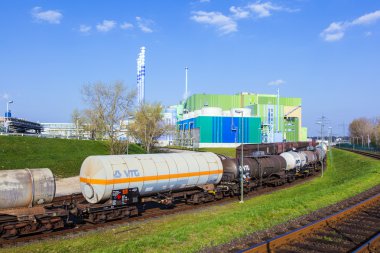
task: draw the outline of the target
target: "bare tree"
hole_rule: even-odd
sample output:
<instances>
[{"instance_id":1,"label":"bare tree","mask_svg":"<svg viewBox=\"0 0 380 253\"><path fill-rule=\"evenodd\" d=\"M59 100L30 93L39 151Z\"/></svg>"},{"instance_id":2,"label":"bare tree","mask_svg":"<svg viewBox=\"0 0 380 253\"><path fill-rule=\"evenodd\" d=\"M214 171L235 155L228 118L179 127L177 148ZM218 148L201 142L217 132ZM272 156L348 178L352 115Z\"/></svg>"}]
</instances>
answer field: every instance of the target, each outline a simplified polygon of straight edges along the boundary
<instances>
[{"instance_id":1,"label":"bare tree","mask_svg":"<svg viewBox=\"0 0 380 253\"><path fill-rule=\"evenodd\" d=\"M120 132L117 126L123 121L131 114L135 95L135 91L128 90L121 82L116 82L111 85L107 85L100 82L90 85L85 85L82 90L82 94L86 103L88 104L89 108L84 111L91 135L96 138L101 138L105 137L109 140L110 152L112 154L120 154L125 153L128 140L120 140Z\"/></svg>"},{"instance_id":2,"label":"bare tree","mask_svg":"<svg viewBox=\"0 0 380 253\"><path fill-rule=\"evenodd\" d=\"M373 135L374 127L373 123L368 119L364 118L360 118L352 121L349 126L350 136L353 138L357 138L362 140L362 144L367 143L368 137Z\"/></svg>"},{"instance_id":3,"label":"bare tree","mask_svg":"<svg viewBox=\"0 0 380 253\"><path fill-rule=\"evenodd\" d=\"M76 134L78 138L79 138L81 130L82 129L84 128L84 121L85 119L81 112L78 109L74 109L74 110L71 115L71 119L75 126L76 130Z\"/></svg>"},{"instance_id":4,"label":"bare tree","mask_svg":"<svg viewBox=\"0 0 380 253\"><path fill-rule=\"evenodd\" d=\"M170 130L170 126L163 122L163 116L162 112L163 108L161 104L158 103L154 104L145 104L140 107L137 111L134 116L134 121L128 125L128 130L133 138L137 141L141 143L145 150L149 153L154 145L157 143L157 139L166 133Z\"/></svg>"},{"instance_id":5,"label":"bare tree","mask_svg":"<svg viewBox=\"0 0 380 253\"><path fill-rule=\"evenodd\" d=\"M379 147L380 145L380 117L378 117L374 119L373 123L374 127L371 139L371 141L375 146Z\"/></svg>"}]
</instances>

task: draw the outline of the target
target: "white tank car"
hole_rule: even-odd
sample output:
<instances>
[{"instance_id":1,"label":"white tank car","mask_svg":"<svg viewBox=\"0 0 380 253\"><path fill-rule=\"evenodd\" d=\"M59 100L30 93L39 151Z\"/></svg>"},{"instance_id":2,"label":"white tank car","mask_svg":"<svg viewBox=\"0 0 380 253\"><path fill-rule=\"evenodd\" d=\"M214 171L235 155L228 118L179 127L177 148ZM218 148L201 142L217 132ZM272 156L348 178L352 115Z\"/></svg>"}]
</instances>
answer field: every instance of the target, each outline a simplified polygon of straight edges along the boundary
<instances>
[{"instance_id":1,"label":"white tank car","mask_svg":"<svg viewBox=\"0 0 380 253\"><path fill-rule=\"evenodd\" d=\"M179 190L207 184L216 184L220 182L223 172L223 167L220 158L212 152L192 152L190 153L156 154L126 155L91 156L86 158L82 165L80 173L80 182L81 190L83 195L89 203L100 203L106 201L111 198L112 190L119 190L137 187L141 196L145 196L168 190Z\"/></svg>"},{"instance_id":2,"label":"white tank car","mask_svg":"<svg viewBox=\"0 0 380 253\"><path fill-rule=\"evenodd\" d=\"M316 146L322 148L325 152L326 153L328 149L328 147L326 143L324 142L322 142L318 145Z\"/></svg>"},{"instance_id":3,"label":"white tank car","mask_svg":"<svg viewBox=\"0 0 380 253\"><path fill-rule=\"evenodd\" d=\"M38 204L49 203L52 201L55 195L55 179L53 174L50 169L45 168L41 169L28 169L6 170L0 170L0 209L24 207L31 207Z\"/></svg>"},{"instance_id":4,"label":"white tank car","mask_svg":"<svg viewBox=\"0 0 380 253\"><path fill-rule=\"evenodd\" d=\"M323 145L317 145L315 149L316 149L317 154L319 162L320 161L321 161L325 158L327 150L327 145L323 143L321 144Z\"/></svg>"},{"instance_id":5,"label":"white tank car","mask_svg":"<svg viewBox=\"0 0 380 253\"><path fill-rule=\"evenodd\" d=\"M298 153L297 152L289 151L290 152L285 152L280 154L280 156L281 156L286 160L286 164L287 164L286 170L292 170L300 167L301 165L301 159Z\"/></svg>"},{"instance_id":6,"label":"white tank car","mask_svg":"<svg viewBox=\"0 0 380 253\"><path fill-rule=\"evenodd\" d=\"M307 161L307 158L305 154L301 151L302 152L297 152L300 158L300 167L302 168L306 165Z\"/></svg>"}]
</instances>

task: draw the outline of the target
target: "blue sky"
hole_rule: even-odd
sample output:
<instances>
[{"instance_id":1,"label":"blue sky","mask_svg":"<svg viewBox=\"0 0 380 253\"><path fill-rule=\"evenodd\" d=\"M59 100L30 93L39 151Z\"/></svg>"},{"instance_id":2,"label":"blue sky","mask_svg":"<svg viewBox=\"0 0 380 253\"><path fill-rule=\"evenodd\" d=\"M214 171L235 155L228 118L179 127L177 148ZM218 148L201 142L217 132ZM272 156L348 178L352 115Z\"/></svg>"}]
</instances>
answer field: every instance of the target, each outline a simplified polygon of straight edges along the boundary
<instances>
[{"instance_id":1,"label":"blue sky","mask_svg":"<svg viewBox=\"0 0 380 253\"><path fill-rule=\"evenodd\" d=\"M42 122L69 122L71 113L76 108L84 108L80 92L82 85L99 81L110 83L119 80L129 87L136 88L136 59L141 46L146 46L146 99L151 102L161 102L166 105L176 104L184 94L185 65L189 67L189 89L191 93L209 93L232 94L244 91L256 93L275 93L277 88L273 83L279 84L282 96L302 97L303 101L303 123L312 135L317 133L319 127L315 123L322 114L327 116L334 132L339 134L343 131L340 125L360 116L371 117L379 116L380 74L380 2L371 0L321 0L225 1L221 0L199 1L114 1L11 1L5 0L0 2L0 106L4 112L7 100L15 100L11 106L14 116Z\"/></svg>"}]
</instances>

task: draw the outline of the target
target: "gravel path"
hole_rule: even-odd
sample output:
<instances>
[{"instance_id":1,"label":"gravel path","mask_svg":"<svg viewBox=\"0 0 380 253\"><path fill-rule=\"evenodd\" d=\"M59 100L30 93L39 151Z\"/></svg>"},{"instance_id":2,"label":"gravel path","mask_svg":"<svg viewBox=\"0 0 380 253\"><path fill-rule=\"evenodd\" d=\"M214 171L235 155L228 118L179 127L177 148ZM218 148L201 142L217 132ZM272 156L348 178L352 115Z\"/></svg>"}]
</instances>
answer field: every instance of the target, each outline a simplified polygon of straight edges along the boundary
<instances>
[{"instance_id":1,"label":"gravel path","mask_svg":"<svg viewBox=\"0 0 380 253\"><path fill-rule=\"evenodd\" d=\"M58 197L68 195L75 193L79 193L81 192L79 180L79 176L75 176L75 177L66 178L58 179L56 181L56 195L54 196Z\"/></svg>"}]
</instances>

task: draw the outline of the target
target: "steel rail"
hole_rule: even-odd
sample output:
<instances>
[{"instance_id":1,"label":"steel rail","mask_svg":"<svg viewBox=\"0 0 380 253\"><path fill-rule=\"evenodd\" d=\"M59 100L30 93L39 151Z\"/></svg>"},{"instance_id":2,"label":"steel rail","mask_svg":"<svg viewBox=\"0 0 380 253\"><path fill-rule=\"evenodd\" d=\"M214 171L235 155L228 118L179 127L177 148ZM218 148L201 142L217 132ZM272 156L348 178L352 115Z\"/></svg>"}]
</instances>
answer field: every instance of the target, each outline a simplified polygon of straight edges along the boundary
<instances>
[{"instance_id":1,"label":"steel rail","mask_svg":"<svg viewBox=\"0 0 380 253\"><path fill-rule=\"evenodd\" d=\"M358 212L363 208L371 205L374 203L379 203L380 199L380 193L376 195L353 206L314 222L297 229L278 236L274 238L258 244L238 252L245 253L272 253L278 251L281 247L286 246L295 241L312 234L317 230L327 227L336 222L342 221L350 215L354 213Z\"/></svg>"},{"instance_id":2,"label":"steel rail","mask_svg":"<svg viewBox=\"0 0 380 253\"><path fill-rule=\"evenodd\" d=\"M373 158L378 159L380 160L380 154L376 154L376 153L369 152L358 150L343 148L337 148L339 149L355 153L365 156Z\"/></svg>"},{"instance_id":3,"label":"steel rail","mask_svg":"<svg viewBox=\"0 0 380 253\"><path fill-rule=\"evenodd\" d=\"M374 236L369 240L363 243L363 245L358 248L351 253L367 253L380 252L380 232Z\"/></svg>"}]
</instances>

